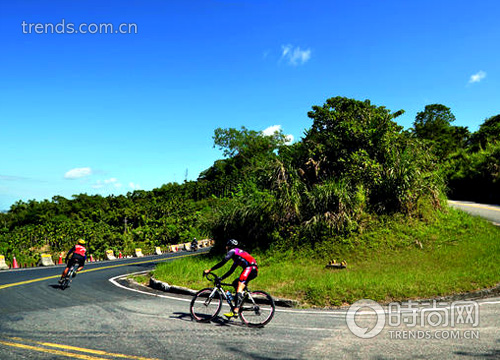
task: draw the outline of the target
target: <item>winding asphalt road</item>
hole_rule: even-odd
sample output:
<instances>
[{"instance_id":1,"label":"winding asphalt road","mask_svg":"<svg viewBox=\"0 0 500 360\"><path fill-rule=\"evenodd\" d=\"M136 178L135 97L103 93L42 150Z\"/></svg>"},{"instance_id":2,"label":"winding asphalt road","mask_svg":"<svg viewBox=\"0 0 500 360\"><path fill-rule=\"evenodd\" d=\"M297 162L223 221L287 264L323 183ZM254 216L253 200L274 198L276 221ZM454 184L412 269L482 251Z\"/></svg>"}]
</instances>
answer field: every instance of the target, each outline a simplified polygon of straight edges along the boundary
<instances>
[{"instance_id":1,"label":"winding asphalt road","mask_svg":"<svg viewBox=\"0 0 500 360\"><path fill-rule=\"evenodd\" d=\"M481 204L473 202L465 201L457 201L449 200L449 205L469 213L473 215L482 217L490 221L496 225L500 227L500 206L496 205L489 205Z\"/></svg>"},{"instance_id":2,"label":"winding asphalt road","mask_svg":"<svg viewBox=\"0 0 500 360\"><path fill-rule=\"evenodd\" d=\"M400 308L373 308L367 304L356 309L318 310L303 310L279 308L273 320L263 329L251 329L243 326L237 321L204 324L193 322L189 315L189 297L156 292L146 288L132 289L124 287L123 275L150 270L160 261L172 261L183 256L195 256L199 253L178 253L158 256L87 264L84 271L76 277L71 287L63 291L56 284L63 267L9 270L0 272L0 359L196 359L424 359L500 359L500 298L492 298L459 304L444 300L435 304L405 304ZM364 338L354 335L349 326L353 326L351 314L361 337L374 333L380 320L385 324L374 337Z\"/></svg>"}]
</instances>

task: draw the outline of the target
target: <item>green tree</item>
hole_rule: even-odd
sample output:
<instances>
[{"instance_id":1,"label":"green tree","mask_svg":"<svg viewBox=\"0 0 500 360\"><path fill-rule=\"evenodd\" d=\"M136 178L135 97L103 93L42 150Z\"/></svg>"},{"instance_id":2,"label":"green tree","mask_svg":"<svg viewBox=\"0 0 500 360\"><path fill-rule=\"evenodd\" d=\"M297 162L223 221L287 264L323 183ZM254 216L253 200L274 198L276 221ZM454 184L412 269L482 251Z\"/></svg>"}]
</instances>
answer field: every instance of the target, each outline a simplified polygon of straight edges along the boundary
<instances>
[{"instance_id":1,"label":"green tree","mask_svg":"<svg viewBox=\"0 0 500 360\"><path fill-rule=\"evenodd\" d=\"M360 151L365 151L369 157L378 161L383 160L388 148L403 128L392 121L404 112L403 110L392 113L384 107L377 107L368 100L362 101L341 97L329 98L323 106L313 106L308 115L314 121L310 130L306 131L302 149L298 150L301 164L297 164L309 182L315 183L323 181L333 176L338 178L345 172L351 161L352 156Z\"/></svg>"},{"instance_id":2,"label":"green tree","mask_svg":"<svg viewBox=\"0 0 500 360\"><path fill-rule=\"evenodd\" d=\"M286 137L280 130L271 135L265 135L261 132L250 130L242 126L240 131L234 128L223 129L219 128L216 129L213 136L214 142L214 147L219 147L223 152L224 156L240 156L249 160L253 158L257 155L268 154L276 150L286 142Z\"/></svg>"},{"instance_id":3,"label":"green tree","mask_svg":"<svg viewBox=\"0 0 500 360\"><path fill-rule=\"evenodd\" d=\"M473 133L470 139L471 149L473 151L477 151L486 148L487 144L491 143L500 142L500 114L499 114L485 120L483 124L481 124L477 132Z\"/></svg>"},{"instance_id":4,"label":"green tree","mask_svg":"<svg viewBox=\"0 0 500 360\"><path fill-rule=\"evenodd\" d=\"M214 147L218 147L223 153L226 159L216 161L213 166L201 173L198 180L202 182L209 181L216 185L219 189L212 189L217 193L223 193L230 196L238 191L238 187L245 183L257 183L263 187L269 179L268 174L274 166L277 160L277 154L280 148L284 146L286 142L286 137L280 130L271 135L265 135L261 132L252 130L242 127L241 130L230 128L227 129L217 128L214 133Z\"/></svg>"},{"instance_id":5,"label":"green tree","mask_svg":"<svg viewBox=\"0 0 500 360\"><path fill-rule=\"evenodd\" d=\"M414 133L417 138L424 140L441 161L444 161L449 154L465 146L470 134L467 127L459 127L451 125L456 119L450 108L440 104L426 105L424 111L417 113L414 123Z\"/></svg>"},{"instance_id":6,"label":"green tree","mask_svg":"<svg viewBox=\"0 0 500 360\"><path fill-rule=\"evenodd\" d=\"M336 192L346 199L359 199L359 189L362 188L370 208L378 212L387 213L398 211L408 212L415 208L416 202L427 193L437 197L440 193L440 183L433 174L432 163L417 141L407 136L399 125L394 121L403 111L392 112L384 107L372 105L369 100L361 101L341 97L329 98L322 107L314 106L308 116L313 119L313 125L306 133L301 149L297 149L299 171L313 192L314 187L333 180L336 185L323 188L329 191L334 188L343 190ZM352 204L353 208L343 207L343 213L354 214L354 207L358 206L356 201L343 201L347 204ZM344 183L343 188L336 187ZM358 193L346 194L347 191Z\"/></svg>"}]
</instances>

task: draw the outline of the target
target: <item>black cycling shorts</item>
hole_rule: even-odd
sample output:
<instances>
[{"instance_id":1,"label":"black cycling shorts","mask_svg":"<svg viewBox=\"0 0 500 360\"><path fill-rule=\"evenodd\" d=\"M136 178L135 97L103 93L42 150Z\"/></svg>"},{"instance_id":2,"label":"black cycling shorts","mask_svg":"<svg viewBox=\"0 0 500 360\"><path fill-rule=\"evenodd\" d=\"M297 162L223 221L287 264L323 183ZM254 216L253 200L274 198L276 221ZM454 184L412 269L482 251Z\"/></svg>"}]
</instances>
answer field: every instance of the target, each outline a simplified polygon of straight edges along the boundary
<instances>
[{"instance_id":1,"label":"black cycling shorts","mask_svg":"<svg viewBox=\"0 0 500 360\"><path fill-rule=\"evenodd\" d=\"M84 265L85 259L85 257L81 255L77 254L73 254L71 258L69 260L67 266L68 268L72 266L73 264L78 263L79 265L79 267Z\"/></svg>"}]
</instances>

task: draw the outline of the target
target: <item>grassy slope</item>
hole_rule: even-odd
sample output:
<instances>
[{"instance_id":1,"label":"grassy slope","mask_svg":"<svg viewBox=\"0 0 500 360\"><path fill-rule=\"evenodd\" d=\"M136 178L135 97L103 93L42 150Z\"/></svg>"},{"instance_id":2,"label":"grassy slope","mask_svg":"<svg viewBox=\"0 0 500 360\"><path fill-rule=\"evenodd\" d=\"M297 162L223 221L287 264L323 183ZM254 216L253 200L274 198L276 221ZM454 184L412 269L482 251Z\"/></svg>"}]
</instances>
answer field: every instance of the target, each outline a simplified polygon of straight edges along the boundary
<instances>
[{"instance_id":1,"label":"grassy slope","mask_svg":"<svg viewBox=\"0 0 500 360\"><path fill-rule=\"evenodd\" d=\"M336 306L351 303L359 299L367 298L382 302L415 298L424 298L471 291L496 285L500 282L500 228L451 208L431 219L421 220L399 218L389 220L351 238L343 239L340 245L338 239L321 245L314 249L290 250L284 253L270 252L257 255L260 273L258 278L252 282L252 288L261 288L276 296L299 300L305 306ZM185 259L159 265L154 274L156 278L178 285L193 288L203 288L209 283L201 278L202 271L222 259L205 256ZM325 265L330 258L347 259L348 269L340 270L325 269ZM230 264L217 272L221 275L229 268Z\"/></svg>"}]
</instances>

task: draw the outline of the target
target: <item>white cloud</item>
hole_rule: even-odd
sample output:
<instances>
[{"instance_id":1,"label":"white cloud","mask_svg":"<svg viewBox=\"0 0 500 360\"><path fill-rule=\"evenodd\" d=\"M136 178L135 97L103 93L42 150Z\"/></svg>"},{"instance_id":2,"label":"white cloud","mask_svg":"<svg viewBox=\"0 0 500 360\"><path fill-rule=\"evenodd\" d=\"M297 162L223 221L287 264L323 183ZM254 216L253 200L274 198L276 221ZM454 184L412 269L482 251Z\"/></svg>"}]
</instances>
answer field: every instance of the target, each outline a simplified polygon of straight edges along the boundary
<instances>
[{"instance_id":1,"label":"white cloud","mask_svg":"<svg viewBox=\"0 0 500 360\"><path fill-rule=\"evenodd\" d=\"M469 84L470 83L475 83L479 82L485 78L487 74L483 71L482 70L470 76Z\"/></svg>"},{"instance_id":2,"label":"white cloud","mask_svg":"<svg viewBox=\"0 0 500 360\"><path fill-rule=\"evenodd\" d=\"M275 125L271 126L262 131L263 135L268 136L274 135L275 132L279 132L282 128L281 125Z\"/></svg>"},{"instance_id":3,"label":"white cloud","mask_svg":"<svg viewBox=\"0 0 500 360\"><path fill-rule=\"evenodd\" d=\"M270 136L274 134L276 132L278 132L282 130L282 126L280 125L275 125L271 126L262 131L262 134L266 136ZM289 134L290 135L285 135L286 139L286 143L288 144L292 143L294 139L293 135Z\"/></svg>"},{"instance_id":4,"label":"white cloud","mask_svg":"<svg viewBox=\"0 0 500 360\"><path fill-rule=\"evenodd\" d=\"M105 178L104 183L112 186L116 188L121 188L122 186L122 184L115 178L109 178L111 179L106 179Z\"/></svg>"},{"instance_id":5,"label":"white cloud","mask_svg":"<svg viewBox=\"0 0 500 360\"><path fill-rule=\"evenodd\" d=\"M122 184L115 178L111 178L109 179L101 180L97 180L92 186L92 188L96 189L111 188L121 188L122 186Z\"/></svg>"},{"instance_id":6,"label":"white cloud","mask_svg":"<svg viewBox=\"0 0 500 360\"><path fill-rule=\"evenodd\" d=\"M129 187L133 189L134 190L140 190L141 188L141 186L140 185L133 182L129 182Z\"/></svg>"},{"instance_id":7,"label":"white cloud","mask_svg":"<svg viewBox=\"0 0 500 360\"><path fill-rule=\"evenodd\" d=\"M97 181L97 182L92 185L92 188L96 189L100 189L104 187L104 185L102 181L100 180Z\"/></svg>"},{"instance_id":8,"label":"white cloud","mask_svg":"<svg viewBox=\"0 0 500 360\"><path fill-rule=\"evenodd\" d=\"M301 65L308 61L311 56L311 49L303 50L299 47L295 47L292 45L282 45L282 54L281 59L286 60L289 64L294 66Z\"/></svg>"},{"instance_id":9,"label":"white cloud","mask_svg":"<svg viewBox=\"0 0 500 360\"><path fill-rule=\"evenodd\" d=\"M92 171L90 167L86 167L82 168L77 168L70 170L69 171L65 173L64 178L66 179L70 179L70 180L82 178L88 176L92 175Z\"/></svg>"}]
</instances>

